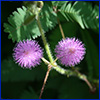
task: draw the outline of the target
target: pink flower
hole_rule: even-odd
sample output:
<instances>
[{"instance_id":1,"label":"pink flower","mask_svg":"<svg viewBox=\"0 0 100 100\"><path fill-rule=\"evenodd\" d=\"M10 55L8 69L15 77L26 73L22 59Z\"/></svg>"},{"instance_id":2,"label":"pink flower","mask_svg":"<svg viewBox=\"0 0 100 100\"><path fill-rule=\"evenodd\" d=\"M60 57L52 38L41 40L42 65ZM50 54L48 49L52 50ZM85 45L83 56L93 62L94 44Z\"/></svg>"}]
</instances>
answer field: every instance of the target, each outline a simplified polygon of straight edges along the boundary
<instances>
[{"instance_id":1,"label":"pink flower","mask_svg":"<svg viewBox=\"0 0 100 100\"><path fill-rule=\"evenodd\" d=\"M14 47L14 51L13 56L17 64L18 62L20 66L21 64L21 67L29 68L34 67L37 65L39 65L41 60L40 60L43 55L43 51L39 45L34 39L34 41L32 40L27 40L25 41L26 40L19 42L15 48Z\"/></svg>"},{"instance_id":2,"label":"pink flower","mask_svg":"<svg viewBox=\"0 0 100 100\"><path fill-rule=\"evenodd\" d=\"M84 43L83 45L82 42L77 39L73 38L66 38L64 41L64 39L60 41L56 47L55 51L56 53L57 58L58 58L63 65L68 66L74 66L79 63L80 63L81 60L83 60L85 53Z\"/></svg>"}]
</instances>

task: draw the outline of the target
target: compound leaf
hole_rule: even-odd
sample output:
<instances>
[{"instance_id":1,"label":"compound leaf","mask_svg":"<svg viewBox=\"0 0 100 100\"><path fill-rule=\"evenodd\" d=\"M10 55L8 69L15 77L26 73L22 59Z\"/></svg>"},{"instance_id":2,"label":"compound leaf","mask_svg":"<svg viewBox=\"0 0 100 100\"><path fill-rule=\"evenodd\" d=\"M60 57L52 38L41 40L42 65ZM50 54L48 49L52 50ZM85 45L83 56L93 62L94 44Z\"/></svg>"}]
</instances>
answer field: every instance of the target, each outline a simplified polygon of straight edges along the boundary
<instances>
[{"instance_id":1,"label":"compound leaf","mask_svg":"<svg viewBox=\"0 0 100 100\"><path fill-rule=\"evenodd\" d=\"M62 3L59 2L61 1L52 1L53 6L57 6L59 10L60 13L64 16L67 21L77 22L81 27L82 29L86 29L86 28L95 30L95 31L99 32L99 7L96 5L93 7L91 3L87 2L79 1L74 2L62 1ZM58 16L59 18L59 15Z\"/></svg>"},{"instance_id":2,"label":"compound leaf","mask_svg":"<svg viewBox=\"0 0 100 100\"><path fill-rule=\"evenodd\" d=\"M37 25L37 21L35 19L35 15L30 13L27 9L26 7L22 6L22 8L17 8L17 11L14 11L12 15L11 14L9 18L8 16L8 23L4 23L4 29L5 27L4 31L9 33L8 39L9 38L10 40L11 38L13 42L17 41L18 42L22 40L28 39L32 39L32 38L34 39L38 37L39 35L40 37L40 32ZM50 29L52 29L57 23L56 16L55 12L54 14L52 8L51 8L47 5L45 4L40 14L40 18L41 22L44 32L46 32Z\"/></svg>"}]
</instances>

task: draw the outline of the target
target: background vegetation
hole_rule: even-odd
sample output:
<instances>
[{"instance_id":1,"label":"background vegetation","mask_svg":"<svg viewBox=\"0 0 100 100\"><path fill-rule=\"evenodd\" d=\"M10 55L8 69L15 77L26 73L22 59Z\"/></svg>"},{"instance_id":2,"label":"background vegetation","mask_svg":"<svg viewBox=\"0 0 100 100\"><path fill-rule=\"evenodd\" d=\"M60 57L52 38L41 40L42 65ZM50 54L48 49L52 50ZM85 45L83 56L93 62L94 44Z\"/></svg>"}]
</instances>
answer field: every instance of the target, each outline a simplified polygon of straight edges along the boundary
<instances>
[{"instance_id":1,"label":"background vegetation","mask_svg":"<svg viewBox=\"0 0 100 100\"><path fill-rule=\"evenodd\" d=\"M76 77L69 77L69 78L64 75L59 74L59 73L54 70L51 71L42 97L44 99L95 99L93 98L98 99L99 97L99 3L97 2L73 2L69 1L67 5L64 5L64 2L60 3L58 3L58 8L62 11L58 12L58 16L60 21L66 37L74 37L78 38L84 42L85 43L86 51L85 59L84 59L79 65L75 66L79 68L81 73L85 74L94 87L96 87L96 91L92 93L89 89L89 88L85 82ZM4 23L8 23L8 19L7 19L12 12L17 11L16 8L22 7L22 2L3 1L2 0L1 7L1 26L2 24L1 31L1 37L2 35L1 42L2 49L1 54L1 94L2 98L7 99L38 99L43 82L46 73L47 67L44 63L41 63L41 65L36 67L31 70L22 68L16 64L15 63L12 57L13 49L16 43L15 41L18 41L19 38L16 38L10 37L8 33L5 32L9 31L7 29L4 33ZM47 26L43 25L45 30L45 34L50 45L51 49L53 53L55 46L62 38L59 28L58 24L57 23L54 18L56 18L49 15L48 18L51 22L55 21L51 26L51 24L47 24ZM52 5L57 6L57 2L45 1L45 5L48 5L48 7L52 8ZM36 39L42 47L44 47L42 42L41 37L36 38ZM46 54L44 51L44 57L48 59ZM44 23L48 20L42 20L43 22L41 23ZM61 65L63 68L67 69L66 67ZM14 31L13 32L13 33L18 31L18 29ZM43 18L45 19L48 17L46 16ZM47 8L43 8L44 10ZM27 33L28 35L28 30ZM12 39L7 39L10 38ZM60 64L58 61L57 62Z\"/></svg>"}]
</instances>

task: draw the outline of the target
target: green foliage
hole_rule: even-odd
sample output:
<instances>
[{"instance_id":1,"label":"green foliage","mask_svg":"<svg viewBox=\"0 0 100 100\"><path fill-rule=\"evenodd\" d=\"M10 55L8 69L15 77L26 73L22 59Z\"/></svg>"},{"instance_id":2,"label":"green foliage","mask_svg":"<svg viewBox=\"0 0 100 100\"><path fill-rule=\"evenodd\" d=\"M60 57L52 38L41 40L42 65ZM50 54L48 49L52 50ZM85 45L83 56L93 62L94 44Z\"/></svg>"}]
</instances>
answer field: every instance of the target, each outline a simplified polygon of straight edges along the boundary
<instances>
[{"instance_id":1,"label":"green foliage","mask_svg":"<svg viewBox=\"0 0 100 100\"><path fill-rule=\"evenodd\" d=\"M34 99L32 98L36 99L40 98L38 96L32 88L30 86L29 91L27 91L25 90L22 94L20 98L21 99Z\"/></svg>"},{"instance_id":2,"label":"green foliage","mask_svg":"<svg viewBox=\"0 0 100 100\"><path fill-rule=\"evenodd\" d=\"M27 11L27 10L23 5L22 8L17 8L17 11L14 11L12 16L11 14L9 18L8 16L8 22L10 23L4 23L4 27L5 29L4 31L9 33L9 37L7 38L12 39L13 42L17 41L18 43L21 40L28 39L32 39L32 38L34 39L38 37L39 35L40 37L40 32L38 28L37 23L35 19L35 15L34 15ZM44 32L46 32L50 29L51 29L57 24L56 15L57 14L53 13L53 11L48 5L44 5L44 6L40 14L40 18L41 22Z\"/></svg>"},{"instance_id":3,"label":"green foliage","mask_svg":"<svg viewBox=\"0 0 100 100\"><path fill-rule=\"evenodd\" d=\"M45 32L47 32L55 27L57 23L57 17L56 19L57 15L53 12L53 9L47 5L45 4L43 7L42 11L41 9L40 18L41 24L44 31Z\"/></svg>"},{"instance_id":4,"label":"green foliage","mask_svg":"<svg viewBox=\"0 0 100 100\"><path fill-rule=\"evenodd\" d=\"M88 67L88 72L90 73L88 73L90 78L97 77L95 78L99 78L99 53L95 44L89 32L85 30L86 31L81 30L81 34L84 42L85 43L86 51L86 60Z\"/></svg>"},{"instance_id":5,"label":"green foliage","mask_svg":"<svg viewBox=\"0 0 100 100\"><path fill-rule=\"evenodd\" d=\"M68 80L68 77L65 81L64 78L62 84L60 84L59 89L59 100L60 98L67 99L65 98L70 99L82 99L80 98L85 99L94 99L96 96L98 99L98 95L94 94L94 95L90 92L89 91L89 90L86 84L84 84L84 82L80 80L76 79L78 78L72 77L74 78L69 78Z\"/></svg>"},{"instance_id":6,"label":"green foliage","mask_svg":"<svg viewBox=\"0 0 100 100\"><path fill-rule=\"evenodd\" d=\"M81 27L83 29L87 28L95 30L98 32L99 30L99 17L98 19L99 15L99 8L96 4L93 8L92 5L92 4L88 2L82 2L84 1L80 2L81 1L74 2L74 4L71 4L73 3L66 1L62 1L60 4L60 1L53 1L53 6L58 6L60 13L65 17L67 21L71 21L74 22L76 21Z\"/></svg>"},{"instance_id":7,"label":"green foliage","mask_svg":"<svg viewBox=\"0 0 100 100\"><path fill-rule=\"evenodd\" d=\"M45 72L43 68L41 67L45 65L37 66L37 67L32 69L32 70L21 68L20 65L19 67L17 63L16 65L12 58L7 59L9 60L3 60L1 64L2 68L0 69L2 70L1 75L2 82L6 82L11 81L12 82L27 81L34 81L35 79L38 80L42 80L44 78Z\"/></svg>"},{"instance_id":8,"label":"green foliage","mask_svg":"<svg viewBox=\"0 0 100 100\"><path fill-rule=\"evenodd\" d=\"M51 1L53 6L56 7L60 7L69 1Z\"/></svg>"}]
</instances>

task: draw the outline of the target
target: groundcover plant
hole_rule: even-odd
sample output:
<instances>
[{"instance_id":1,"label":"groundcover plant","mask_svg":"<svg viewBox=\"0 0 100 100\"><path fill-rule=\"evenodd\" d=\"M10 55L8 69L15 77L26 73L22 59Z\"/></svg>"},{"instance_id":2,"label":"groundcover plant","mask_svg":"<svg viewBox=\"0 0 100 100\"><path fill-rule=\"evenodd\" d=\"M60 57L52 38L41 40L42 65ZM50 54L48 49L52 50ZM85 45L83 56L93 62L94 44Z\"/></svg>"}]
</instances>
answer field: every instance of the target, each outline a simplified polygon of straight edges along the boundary
<instances>
[{"instance_id":1,"label":"groundcover plant","mask_svg":"<svg viewBox=\"0 0 100 100\"><path fill-rule=\"evenodd\" d=\"M1 62L1 83L2 81L1 90L1 95L3 99L95 99L99 99L99 2L97 1L92 2L82 1L22 1L1 1L1 12L2 16L1 17L2 28L1 37L2 35L1 42L2 49Z\"/></svg>"}]
</instances>

